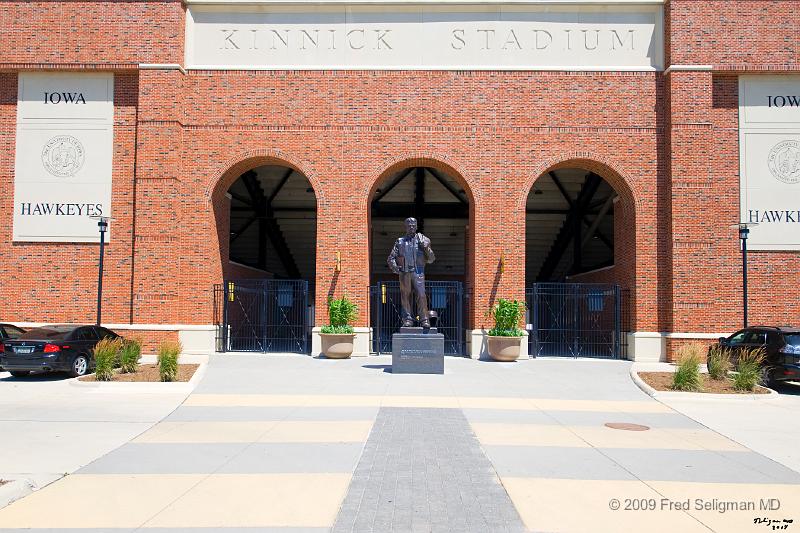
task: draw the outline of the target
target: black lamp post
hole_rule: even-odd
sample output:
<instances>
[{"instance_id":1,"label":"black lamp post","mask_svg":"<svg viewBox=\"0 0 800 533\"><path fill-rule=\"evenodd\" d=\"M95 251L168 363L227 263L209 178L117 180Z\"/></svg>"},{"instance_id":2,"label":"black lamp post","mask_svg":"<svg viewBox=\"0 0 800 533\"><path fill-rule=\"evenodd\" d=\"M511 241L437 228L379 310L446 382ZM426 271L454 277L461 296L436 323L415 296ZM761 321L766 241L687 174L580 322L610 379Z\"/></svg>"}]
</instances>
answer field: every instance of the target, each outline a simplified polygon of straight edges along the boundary
<instances>
[{"instance_id":1,"label":"black lamp post","mask_svg":"<svg viewBox=\"0 0 800 533\"><path fill-rule=\"evenodd\" d=\"M741 241L742 259L743 271L742 275L743 291L743 327L748 328L748 314L747 269L747 241L751 227L758 225L758 223L754 222L749 223L741 222L730 227L739 229L739 237Z\"/></svg>"},{"instance_id":2,"label":"black lamp post","mask_svg":"<svg viewBox=\"0 0 800 533\"><path fill-rule=\"evenodd\" d=\"M101 323L102 293L103 269L105 237L106 231L107 233L110 217L98 217L98 227L100 234L99 266L97 297L97 308L96 323L99 327Z\"/></svg>"}]
</instances>

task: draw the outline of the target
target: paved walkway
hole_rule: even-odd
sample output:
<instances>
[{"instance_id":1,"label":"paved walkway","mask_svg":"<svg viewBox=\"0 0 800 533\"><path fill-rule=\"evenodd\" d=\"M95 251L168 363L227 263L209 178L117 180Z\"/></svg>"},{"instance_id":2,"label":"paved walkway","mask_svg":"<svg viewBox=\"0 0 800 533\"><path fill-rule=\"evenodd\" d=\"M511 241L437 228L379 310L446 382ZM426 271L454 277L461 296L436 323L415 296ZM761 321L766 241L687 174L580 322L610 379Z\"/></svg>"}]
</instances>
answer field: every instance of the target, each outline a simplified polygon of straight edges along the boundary
<instances>
[{"instance_id":1,"label":"paved walkway","mask_svg":"<svg viewBox=\"0 0 800 533\"><path fill-rule=\"evenodd\" d=\"M0 493L0 508L6 503L6 497L16 497L27 490L36 489L77 470L134 438L167 416L186 398L187 392L146 394L96 390L91 387L77 387L75 382L61 375L39 375L18 379L5 372L0 372L0 479L17 481L11 492L7 494L8 485Z\"/></svg>"},{"instance_id":2,"label":"paved walkway","mask_svg":"<svg viewBox=\"0 0 800 533\"><path fill-rule=\"evenodd\" d=\"M149 431L77 472L0 511L0 527L50 530L137 531L329 531L388 531L387 524L399 531L517 530L519 520L508 504L509 498L526 528L536 531L766 531L754 518L800 520L800 474L742 446L641 393L628 378L628 362L537 360L506 364L448 358L445 376L391 375L385 356L339 361L285 356L230 355L213 357L205 379L181 407ZM610 422L648 425L648 431L623 431L604 426ZM759 508L761 502L780 501L781 509L770 511Z\"/></svg>"}]
</instances>

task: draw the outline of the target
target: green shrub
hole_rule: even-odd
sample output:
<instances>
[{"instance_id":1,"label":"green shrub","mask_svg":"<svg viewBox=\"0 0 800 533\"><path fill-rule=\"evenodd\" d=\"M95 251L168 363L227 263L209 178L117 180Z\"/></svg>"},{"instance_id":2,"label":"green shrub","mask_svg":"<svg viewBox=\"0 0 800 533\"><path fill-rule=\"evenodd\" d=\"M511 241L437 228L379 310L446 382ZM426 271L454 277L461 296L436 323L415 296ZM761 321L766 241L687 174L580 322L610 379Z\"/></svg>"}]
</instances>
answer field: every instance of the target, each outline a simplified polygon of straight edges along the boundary
<instances>
[{"instance_id":1,"label":"green shrub","mask_svg":"<svg viewBox=\"0 0 800 533\"><path fill-rule=\"evenodd\" d=\"M120 338L115 339L105 338L97 343L94 349L95 369L96 379L99 381L110 381L113 375L113 371L119 356L118 354L121 348L122 342Z\"/></svg>"},{"instance_id":2,"label":"green shrub","mask_svg":"<svg viewBox=\"0 0 800 533\"><path fill-rule=\"evenodd\" d=\"M172 382L177 378L178 364L178 358L182 350L181 342L168 340L161 343L158 354L158 362L160 378L162 382Z\"/></svg>"},{"instance_id":3,"label":"green shrub","mask_svg":"<svg viewBox=\"0 0 800 533\"><path fill-rule=\"evenodd\" d=\"M744 351L739 354L736 371L733 377L734 385L734 389L742 391L752 391L762 378L762 362L766 356L766 352L764 348L758 348L751 351Z\"/></svg>"},{"instance_id":4,"label":"green shrub","mask_svg":"<svg viewBox=\"0 0 800 533\"><path fill-rule=\"evenodd\" d=\"M345 295L338 299L329 298L328 304L329 325L326 325L321 328L321 333L328 334L351 334L355 331L350 323L356 319L358 306Z\"/></svg>"},{"instance_id":5,"label":"green shrub","mask_svg":"<svg viewBox=\"0 0 800 533\"><path fill-rule=\"evenodd\" d=\"M490 311L494 319L495 325L487 334L493 336L519 337L523 335L523 331L518 327L523 317L526 307L524 302L516 300L509 300L500 298Z\"/></svg>"},{"instance_id":6,"label":"green shrub","mask_svg":"<svg viewBox=\"0 0 800 533\"><path fill-rule=\"evenodd\" d=\"M703 349L697 342L680 347L676 361L677 369L673 376L673 380L672 389L679 391L699 391L702 385L699 368L702 358L701 356Z\"/></svg>"},{"instance_id":7,"label":"green shrub","mask_svg":"<svg viewBox=\"0 0 800 533\"><path fill-rule=\"evenodd\" d=\"M138 365L141 355L141 341L138 339L125 339L122 343L120 354L120 364L122 373L134 373L137 371Z\"/></svg>"},{"instance_id":8,"label":"green shrub","mask_svg":"<svg viewBox=\"0 0 800 533\"><path fill-rule=\"evenodd\" d=\"M726 379L731 368L731 354L729 349L723 347L718 344L716 344L709 350L707 358L707 366L709 375L712 379L719 380Z\"/></svg>"}]
</instances>

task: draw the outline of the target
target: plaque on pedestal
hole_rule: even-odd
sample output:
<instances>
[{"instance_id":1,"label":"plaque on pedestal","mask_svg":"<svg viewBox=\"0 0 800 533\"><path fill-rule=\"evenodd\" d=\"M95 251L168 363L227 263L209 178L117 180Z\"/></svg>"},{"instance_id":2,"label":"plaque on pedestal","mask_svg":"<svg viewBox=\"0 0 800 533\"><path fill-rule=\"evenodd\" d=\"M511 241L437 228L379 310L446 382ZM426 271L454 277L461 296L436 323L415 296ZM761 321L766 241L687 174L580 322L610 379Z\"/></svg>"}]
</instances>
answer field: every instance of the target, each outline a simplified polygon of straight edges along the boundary
<instances>
[{"instance_id":1,"label":"plaque on pedestal","mask_svg":"<svg viewBox=\"0 0 800 533\"><path fill-rule=\"evenodd\" d=\"M402 327L399 332L392 335L392 373L444 374L444 335L436 332L436 328Z\"/></svg>"}]
</instances>

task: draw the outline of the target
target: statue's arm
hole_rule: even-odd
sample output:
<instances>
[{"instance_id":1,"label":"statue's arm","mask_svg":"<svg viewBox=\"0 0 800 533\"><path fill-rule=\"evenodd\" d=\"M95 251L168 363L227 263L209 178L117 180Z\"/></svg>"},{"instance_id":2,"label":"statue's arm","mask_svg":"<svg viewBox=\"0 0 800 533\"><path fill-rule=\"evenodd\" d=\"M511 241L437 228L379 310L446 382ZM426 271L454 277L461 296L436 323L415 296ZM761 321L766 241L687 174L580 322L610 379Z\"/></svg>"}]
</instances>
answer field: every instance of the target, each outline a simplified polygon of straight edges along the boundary
<instances>
[{"instance_id":1,"label":"statue's arm","mask_svg":"<svg viewBox=\"0 0 800 533\"><path fill-rule=\"evenodd\" d=\"M423 251L425 256L426 263L433 263L435 260L435 255L432 249L430 239L424 236L422 238Z\"/></svg>"},{"instance_id":2,"label":"statue's arm","mask_svg":"<svg viewBox=\"0 0 800 533\"><path fill-rule=\"evenodd\" d=\"M396 274L399 273L399 268L397 264L397 258L399 254L398 245L396 241L387 259L387 263L391 271Z\"/></svg>"}]
</instances>

